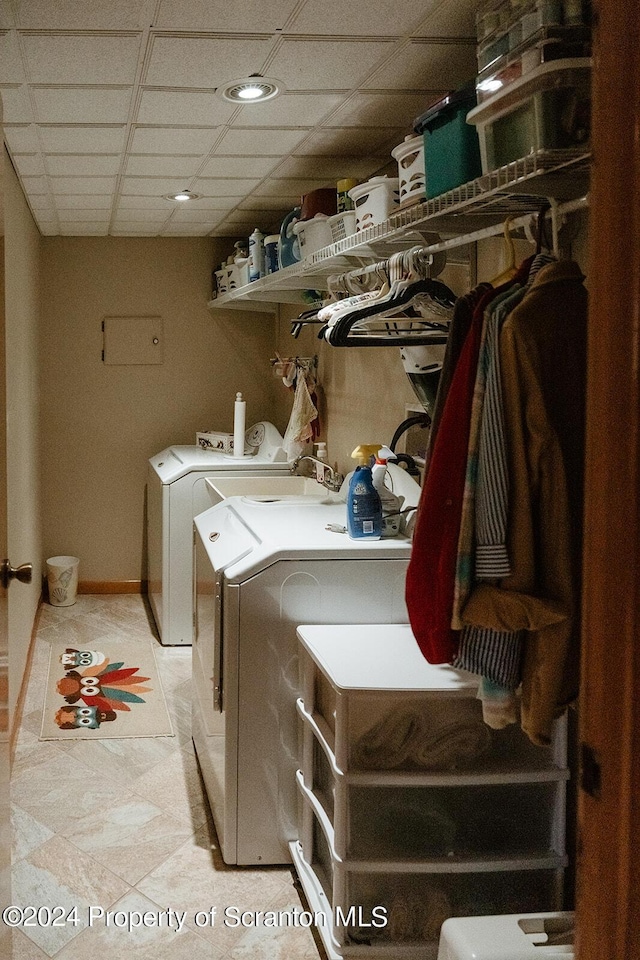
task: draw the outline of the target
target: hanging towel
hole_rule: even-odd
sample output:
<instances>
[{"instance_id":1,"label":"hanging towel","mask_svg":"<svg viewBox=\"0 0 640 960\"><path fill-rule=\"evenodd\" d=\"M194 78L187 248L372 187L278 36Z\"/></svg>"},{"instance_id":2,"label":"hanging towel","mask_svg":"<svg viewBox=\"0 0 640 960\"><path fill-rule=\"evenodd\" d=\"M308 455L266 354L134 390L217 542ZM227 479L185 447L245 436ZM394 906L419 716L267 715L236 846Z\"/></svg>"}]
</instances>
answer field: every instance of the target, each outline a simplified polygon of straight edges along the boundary
<instances>
[{"instance_id":1,"label":"hanging towel","mask_svg":"<svg viewBox=\"0 0 640 960\"><path fill-rule=\"evenodd\" d=\"M319 414L312 400L307 383L306 376L299 370L296 381L293 407L288 425L285 432L283 446L289 458L293 459L301 453L305 444L313 438L314 432L312 424Z\"/></svg>"}]
</instances>

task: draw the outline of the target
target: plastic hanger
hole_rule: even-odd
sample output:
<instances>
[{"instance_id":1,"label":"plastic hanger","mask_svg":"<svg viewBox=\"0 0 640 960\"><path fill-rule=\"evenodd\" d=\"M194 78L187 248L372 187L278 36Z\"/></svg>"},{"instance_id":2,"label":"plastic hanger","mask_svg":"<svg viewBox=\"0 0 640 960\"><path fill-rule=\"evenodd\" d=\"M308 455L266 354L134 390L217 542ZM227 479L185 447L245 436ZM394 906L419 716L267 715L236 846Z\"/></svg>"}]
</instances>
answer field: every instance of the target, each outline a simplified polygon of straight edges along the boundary
<instances>
[{"instance_id":1,"label":"plastic hanger","mask_svg":"<svg viewBox=\"0 0 640 960\"><path fill-rule=\"evenodd\" d=\"M489 281L492 286L496 287L508 282L513 279L517 272L515 253L515 249L510 230L513 217L508 217L504 223L503 235L507 259L507 265L503 271L495 277Z\"/></svg>"}]
</instances>

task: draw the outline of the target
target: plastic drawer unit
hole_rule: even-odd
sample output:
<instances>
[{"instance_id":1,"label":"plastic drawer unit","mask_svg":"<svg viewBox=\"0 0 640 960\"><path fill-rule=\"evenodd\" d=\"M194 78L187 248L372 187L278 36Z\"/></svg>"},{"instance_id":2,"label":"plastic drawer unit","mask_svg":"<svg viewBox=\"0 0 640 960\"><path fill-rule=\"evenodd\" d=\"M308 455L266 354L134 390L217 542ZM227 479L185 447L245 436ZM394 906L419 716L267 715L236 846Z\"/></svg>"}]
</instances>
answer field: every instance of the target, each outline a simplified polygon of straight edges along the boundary
<instances>
[{"instance_id":1,"label":"plastic drawer unit","mask_svg":"<svg viewBox=\"0 0 640 960\"><path fill-rule=\"evenodd\" d=\"M565 791L567 778L565 721L558 722L551 748L534 747L516 726L493 732L483 722L475 677L450 667L429 665L421 655L409 625L372 625L302 626L298 628L301 698L296 702L300 721L300 767L297 778L300 801L300 840L291 844L292 857L310 905L327 919L318 929L330 958L365 956L435 960L442 922L453 916L560 909L564 856Z\"/></svg>"}]
</instances>

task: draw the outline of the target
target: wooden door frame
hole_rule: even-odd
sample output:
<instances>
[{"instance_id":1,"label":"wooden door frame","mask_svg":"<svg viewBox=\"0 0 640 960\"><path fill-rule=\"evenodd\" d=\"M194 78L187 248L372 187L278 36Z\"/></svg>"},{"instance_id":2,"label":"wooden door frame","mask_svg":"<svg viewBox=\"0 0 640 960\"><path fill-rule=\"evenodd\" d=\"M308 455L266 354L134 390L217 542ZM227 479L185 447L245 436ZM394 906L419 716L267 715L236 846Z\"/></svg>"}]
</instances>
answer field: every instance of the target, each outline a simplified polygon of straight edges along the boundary
<instances>
[{"instance_id":1,"label":"wooden door frame","mask_svg":"<svg viewBox=\"0 0 640 960\"><path fill-rule=\"evenodd\" d=\"M583 655L580 706L580 737L591 760L582 772L592 793L581 788L578 804L577 960L627 960L638 955L640 936L640 596L639 584L640 532L640 17L637 0L594 0L593 172L591 185L588 284L590 296L584 575L583 580Z\"/></svg>"}]
</instances>

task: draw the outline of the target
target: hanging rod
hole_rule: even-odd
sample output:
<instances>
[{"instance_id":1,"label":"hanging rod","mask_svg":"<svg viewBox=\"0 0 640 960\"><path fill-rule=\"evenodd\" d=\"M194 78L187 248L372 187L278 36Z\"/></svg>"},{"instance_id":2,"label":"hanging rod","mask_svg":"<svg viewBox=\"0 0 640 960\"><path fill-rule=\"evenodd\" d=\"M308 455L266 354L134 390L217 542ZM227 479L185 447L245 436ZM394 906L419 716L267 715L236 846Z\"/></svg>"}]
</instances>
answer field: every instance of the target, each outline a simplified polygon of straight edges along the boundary
<instances>
[{"instance_id":1,"label":"hanging rod","mask_svg":"<svg viewBox=\"0 0 640 960\"><path fill-rule=\"evenodd\" d=\"M544 217L551 220L554 243L554 252L557 252L558 234L563 218L568 214L588 207L588 195L576 199L559 203L551 198L547 200L541 197L541 205L546 202L549 206L543 213ZM444 251L502 234L504 227L504 223L498 223L478 230L453 237L425 247L425 251L431 254ZM529 226L538 213L527 212L529 213L511 219L511 229Z\"/></svg>"}]
</instances>

